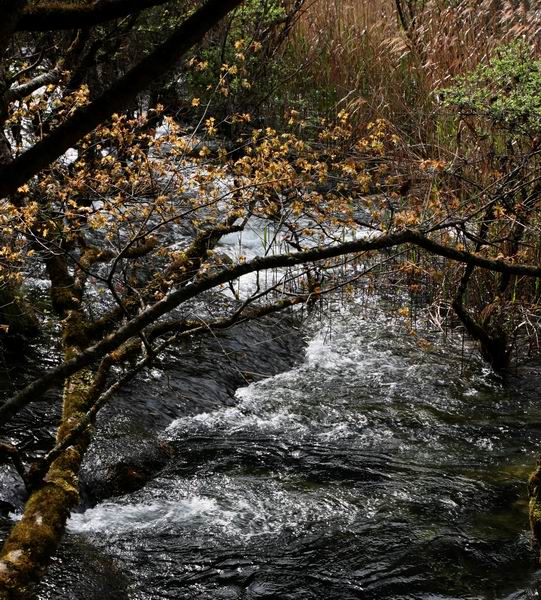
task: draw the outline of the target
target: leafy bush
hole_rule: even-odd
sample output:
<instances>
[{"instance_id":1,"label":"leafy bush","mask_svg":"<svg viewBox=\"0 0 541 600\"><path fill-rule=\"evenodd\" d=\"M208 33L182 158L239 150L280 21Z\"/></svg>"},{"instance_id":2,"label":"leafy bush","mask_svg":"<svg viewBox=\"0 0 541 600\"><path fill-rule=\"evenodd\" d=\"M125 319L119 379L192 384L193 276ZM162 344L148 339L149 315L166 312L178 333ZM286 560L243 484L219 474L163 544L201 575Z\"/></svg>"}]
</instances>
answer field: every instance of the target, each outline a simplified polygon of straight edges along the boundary
<instances>
[{"instance_id":1,"label":"leafy bush","mask_svg":"<svg viewBox=\"0 0 541 600\"><path fill-rule=\"evenodd\" d=\"M537 135L541 130L541 59L534 58L532 51L523 41L500 47L488 64L481 64L470 74L457 78L453 86L443 91L445 105L456 109L465 116L477 116L485 119L495 126L504 130L514 137L522 135Z\"/></svg>"}]
</instances>

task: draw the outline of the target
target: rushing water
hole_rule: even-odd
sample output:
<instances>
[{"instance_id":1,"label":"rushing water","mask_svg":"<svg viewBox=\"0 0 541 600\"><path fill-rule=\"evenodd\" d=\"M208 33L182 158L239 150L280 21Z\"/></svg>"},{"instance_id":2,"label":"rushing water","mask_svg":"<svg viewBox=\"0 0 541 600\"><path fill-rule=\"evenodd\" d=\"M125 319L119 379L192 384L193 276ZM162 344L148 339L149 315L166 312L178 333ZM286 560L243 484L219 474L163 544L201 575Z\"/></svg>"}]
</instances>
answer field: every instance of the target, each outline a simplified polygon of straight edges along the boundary
<instances>
[{"instance_id":1,"label":"rushing water","mask_svg":"<svg viewBox=\"0 0 541 600\"><path fill-rule=\"evenodd\" d=\"M156 476L140 490L104 501L71 517L63 547L40 591L40 598L161 599L365 599L535 598L541 585L527 528L525 477L541 444L541 415L533 371L504 386L473 357L463 358L455 345L433 338L431 350L383 314L352 307L310 334L304 359L293 369L238 389L233 403L209 402L207 409L178 411L177 418L161 430L160 443L169 447L170 459Z\"/></svg>"}]
</instances>

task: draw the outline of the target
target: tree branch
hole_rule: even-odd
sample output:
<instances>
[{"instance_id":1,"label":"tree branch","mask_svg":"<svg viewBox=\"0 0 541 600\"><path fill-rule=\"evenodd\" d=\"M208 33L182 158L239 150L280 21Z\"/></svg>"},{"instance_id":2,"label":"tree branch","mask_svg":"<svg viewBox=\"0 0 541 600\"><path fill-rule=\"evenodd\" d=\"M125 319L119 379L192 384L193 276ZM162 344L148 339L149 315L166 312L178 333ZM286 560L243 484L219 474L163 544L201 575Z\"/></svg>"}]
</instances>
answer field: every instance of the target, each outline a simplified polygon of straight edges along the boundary
<instances>
[{"instance_id":1,"label":"tree branch","mask_svg":"<svg viewBox=\"0 0 541 600\"><path fill-rule=\"evenodd\" d=\"M136 12L156 6L165 4L171 0L97 0L86 5L77 3L59 2L50 2L27 7L17 25L17 31L45 31L75 29L90 27L112 20L130 15Z\"/></svg>"},{"instance_id":2,"label":"tree branch","mask_svg":"<svg viewBox=\"0 0 541 600\"><path fill-rule=\"evenodd\" d=\"M63 71L75 57L79 56L83 50L86 43L86 36L77 34L65 54L57 63L57 64L46 72L41 74L26 82L12 87L6 92L6 100L10 102L24 98L32 93L41 87L58 82L61 78Z\"/></svg>"},{"instance_id":3,"label":"tree branch","mask_svg":"<svg viewBox=\"0 0 541 600\"><path fill-rule=\"evenodd\" d=\"M405 230L394 234L382 235L372 240L362 239L326 247L318 247L301 252L259 257L252 260L197 279L192 283L170 293L161 300L150 306L117 330L100 341L32 382L9 399L0 408L0 425L4 424L27 404L37 399L47 390L60 381L98 360L140 332L146 327L184 302L220 285L250 273L270 269L294 266L309 262L322 260L350 254L380 250L410 243L429 251L434 254L462 263L471 264L493 271L503 273L507 272L533 277L541 277L541 266L516 264L498 259L489 259L482 256L442 245L425 237L421 231Z\"/></svg>"},{"instance_id":4,"label":"tree branch","mask_svg":"<svg viewBox=\"0 0 541 600\"><path fill-rule=\"evenodd\" d=\"M81 139L116 112L120 111L140 92L147 88L155 79L171 69L186 52L203 38L207 32L229 12L244 0L208 0L205 4L191 16L163 43L117 81L97 99L86 106L79 109L69 118L55 129L44 139L6 165L0 166L0 197L10 196L23 184L53 162Z\"/></svg>"}]
</instances>

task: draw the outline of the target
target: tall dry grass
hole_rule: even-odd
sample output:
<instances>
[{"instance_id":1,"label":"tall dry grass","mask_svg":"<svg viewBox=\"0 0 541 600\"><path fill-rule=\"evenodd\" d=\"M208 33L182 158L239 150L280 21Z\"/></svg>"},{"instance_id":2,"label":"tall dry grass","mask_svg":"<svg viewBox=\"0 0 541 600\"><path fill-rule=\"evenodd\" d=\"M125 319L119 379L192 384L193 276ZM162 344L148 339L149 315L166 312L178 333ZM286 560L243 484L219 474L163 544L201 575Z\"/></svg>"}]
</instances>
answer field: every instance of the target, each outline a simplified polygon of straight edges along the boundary
<instances>
[{"instance_id":1,"label":"tall dry grass","mask_svg":"<svg viewBox=\"0 0 541 600\"><path fill-rule=\"evenodd\" d=\"M487 59L499 45L512 42L520 38L527 40L535 50L539 50L541 27L541 3L527 0L463 0L459 2L444 2L440 1L428 2L419 12L413 32L415 49L423 58L422 66L428 76L433 88L448 84L451 78L472 69L483 60Z\"/></svg>"},{"instance_id":2,"label":"tall dry grass","mask_svg":"<svg viewBox=\"0 0 541 600\"><path fill-rule=\"evenodd\" d=\"M449 84L455 76L467 72L489 56L497 46L521 38L526 39L539 52L541 28L541 2L525 0L427 0L400 0L406 16L408 2L414 16L402 23L397 10L397 0L313 0L298 22L290 40L291 60L298 62L304 85L309 86L319 109L330 109L335 105L346 105L357 114L360 123L383 115L411 138L422 140L435 134L433 91Z\"/></svg>"}]
</instances>

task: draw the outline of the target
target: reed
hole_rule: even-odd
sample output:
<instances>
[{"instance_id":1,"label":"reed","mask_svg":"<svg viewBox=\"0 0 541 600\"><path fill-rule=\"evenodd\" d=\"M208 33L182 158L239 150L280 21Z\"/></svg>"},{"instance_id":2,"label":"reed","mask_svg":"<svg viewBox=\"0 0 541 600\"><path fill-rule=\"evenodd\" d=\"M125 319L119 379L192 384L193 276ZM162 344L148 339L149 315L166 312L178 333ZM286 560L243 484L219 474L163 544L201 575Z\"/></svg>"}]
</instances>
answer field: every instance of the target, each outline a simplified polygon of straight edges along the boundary
<instances>
[{"instance_id":1,"label":"reed","mask_svg":"<svg viewBox=\"0 0 541 600\"><path fill-rule=\"evenodd\" d=\"M469 71L492 53L497 46L521 38L526 39L538 52L541 29L541 2L522 0L462 0L453 2L441 0L422 2L415 0L313 0L298 21L289 41L290 60L297 63L302 77L296 81L299 93L308 92L311 105L322 111L348 106L361 125L377 117L387 118L402 132L417 141L433 139L441 128L434 119L437 108L433 92L449 84L455 76ZM405 8L409 1L414 18L405 23L400 20L397 8L397 1Z\"/></svg>"}]
</instances>

